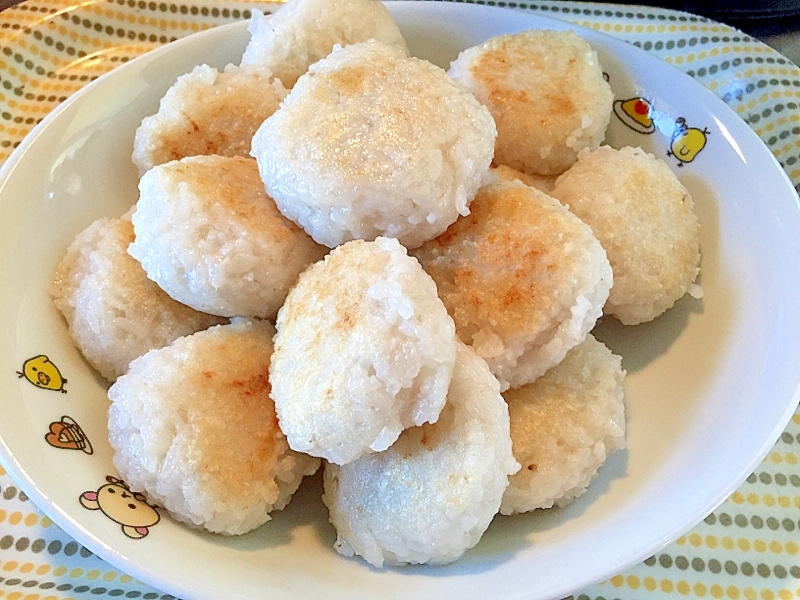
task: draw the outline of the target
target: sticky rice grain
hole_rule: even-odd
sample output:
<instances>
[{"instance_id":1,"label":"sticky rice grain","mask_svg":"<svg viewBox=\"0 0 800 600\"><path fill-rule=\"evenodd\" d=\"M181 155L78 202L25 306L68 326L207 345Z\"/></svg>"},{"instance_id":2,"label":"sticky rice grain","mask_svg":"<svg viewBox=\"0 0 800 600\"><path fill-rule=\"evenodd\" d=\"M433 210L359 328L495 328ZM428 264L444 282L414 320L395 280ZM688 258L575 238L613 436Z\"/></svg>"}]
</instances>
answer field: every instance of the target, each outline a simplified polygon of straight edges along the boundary
<instances>
[{"instance_id":1,"label":"sticky rice grain","mask_svg":"<svg viewBox=\"0 0 800 600\"><path fill-rule=\"evenodd\" d=\"M458 356L446 405L437 423L409 429L386 451L365 457L344 466L326 465L324 477L325 489L323 499L329 510L329 517L337 532L336 550L346 556L358 555L374 566L416 564L442 565L453 561L478 542L497 511L510 475L520 467L511 454L507 408L499 392L498 383L488 370L484 361L465 345L459 343Z\"/></svg>"},{"instance_id":2,"label":"sticky rice grain","mask_svg":"<svg viewBox=\"0 0 800 600\"><path fill-rule=\"evenodd\" d=\"M319 466L319 460L291 451L277 423L268 378L274 328L267 323L237 319L230 325L219 326L178 340L170 346L149 352L132 363L129 371L109 389L109 440L114 451L113 463L132 490L143 492L150 502L167 509L175 519L198 528L229 535L244 533L270 520L270 512L284 508L304 475L313 473Z\"/></svg>"},{"instance_id":3,"label":"sticky rice grain","mask_svg":"<svg viewBox=\"0 0 800 600\"><path fill-rule=\"evenodd\" d=\"M562 360L568 350L582 341L600 316L612 282L611 269L603 249L588 227L554 199L518 181L498 181L480 190L471 206L471 215L460 219L443 234L414 251L424 268L436 282L439 294L455 322L460 338L485 359L504 389L528 383Z\"/></svg>"},{"instance_id":4,"label":"sticky rice grain","mask_svg":"<svg viewBox=\"0 0 800 600\"><path fill-rule=\"evenodd\" d=\"M139 182L140 196L133 219L136 237L128 252L140 262L150 278L157 282L173 298L199 310L222 316L252 316L273 319L290 288L304 269L324 255L327 249L317 244L298 227L280 214L274 202L265 192L254 160L241 157L197 156L159 165L148 172Z\"/></svg>"},{"instance_id":5,"label":"sticky rice grain","mask_svg":"<svg viewBox=\"0 0 800 600\"><path fill-rule=\"evenodd\" d=\"M542 175L525 173L504 165L498 165L491 168L491 172L498 176L501 179L509 181L514 180L518 180L526 185L537 189L549 195L554 188L557 175Z\"/></svg>"},{"instance_id":6,"label":"sticky rice grain","mask_svg":"<svg viewBox=\"0 0 800 600\"><path fill-rule=\"evenodd\" d=\"M576 165L558 179L552 194L568 206L570 210L590 226L607 253L614 275L614 284L603 312L616 316L623 324L633 325L652 320L666 311L689 290L699 272L700 256L700 228L691 196L665 162L639 148L626 147L618 150L604 146L595 151L582 153Z\"/></svg>"},{"instance_id":7,"label":"sticky rice grain","mask_svg":"<svg viewBox=\"0 0 800 600\"><path fill-rule=\"evenodd\" d=\"M150 350L163 347L180 337L223 323L223 319L196 311L172 299L147 277L140 264L126 252L134 237L133 225L127 217L120 219L103 218L93 223L76 237L56 267L50 292L56 306L64 316L75 344L89 363L107 380L114 381L126 371L130 362Z\"/></svg>"},{"instance_id":8,"label":"sticky rice grain","mask_svg":"<svg viewBox=\"0 0 800 600\"><path fill-rule=\"evenodd\" d=\"M266 69L245 68L229 65L221 72L207 65L200 65L178 79L161 100L157 113L145 118L135 134L132 158L141 175L154 166L189 156L202 155L248 156L253 135L262 122L277 109L286 92L282 84Z\"/></svg>"},{"instance_id":9,"label":"sticky rice grain","mask_svg":"<svg viewBox=\"0 0 800 600\"><path fill-rule=\"evenodd\" d=\"M405 41L391 15L384 5L376 0L290 0L272 15L266 15L257 9L253 10L249 25L250 39L242 59L242 66L268 67L288 88L293 87L298 78L307 71L310 65L329 55L336 45L342 46L374 39L395 47L408 56L408 51Z\"/></svg>"},{"instance_id":10,"label":"sticky rice grain","mask_svg":"<svg viewBox=\"0 0 800 600\"><path fill-rule=\"evenodd\" d=\"M595 149L603 141L612 111L613 94L603 75L596 52L576 34L568 31L529 30L518 33L494 37L480 45L463 51L450 67L449 73L475 95L490 111L496 122L498 131L494 160L495 164L508 166L527 173L549 175L561 173L574 163L579 152L585 148Z\"/></svg>"},{"instance_id":11,"label":"sticky rice grain","mask_svg":"<svg viewBox=\"0 0 800 600\"><path fill-rule=\"evenodd\" d=\"M254 137L252 155L257 159L264 184L283 214L304 228L317 242L332 247L352 239L372 240L379 236L396 238L409 249L443 232L461 214L468 214L468 206L480 186L490 180L489 168L493 152L495 129L490 113L441 69L425 61L405 57L398 49L373 41L343 47L315 65L297 83L278 111L265 121Z\"/></svg>"},{"instance_id":12,"label":"sticky rice grain","mask_svg":"<svg viewBox=\"0 0 800 600\"><path fill-rule=\"evenodd\" d=\"M333 250L324 260L312 266L301 277L278 314L276 348L271 370L273 395L281 425L292 448L342 465L366 454L388 448L406 427L436 421L444 403L456 355L455 327L437 295L434 282L395 239L379 238L373 242L353 241Z\"/></svg>"},{"instance_id":13,"label":"sticky rice grain","mask_svg":"<svg viewBox=\"0 0 800 600\"><path fill-rule=\"evenodd\" d=\"M590 334L585 341L571 350L563 361L532 383L504 393L508 406L514 455L523 467L511 478L500 509L503 515L565 505L583 493L609 455L625 446L624 372L621 367L621 359Z\"/></svg>"}]
</instances>

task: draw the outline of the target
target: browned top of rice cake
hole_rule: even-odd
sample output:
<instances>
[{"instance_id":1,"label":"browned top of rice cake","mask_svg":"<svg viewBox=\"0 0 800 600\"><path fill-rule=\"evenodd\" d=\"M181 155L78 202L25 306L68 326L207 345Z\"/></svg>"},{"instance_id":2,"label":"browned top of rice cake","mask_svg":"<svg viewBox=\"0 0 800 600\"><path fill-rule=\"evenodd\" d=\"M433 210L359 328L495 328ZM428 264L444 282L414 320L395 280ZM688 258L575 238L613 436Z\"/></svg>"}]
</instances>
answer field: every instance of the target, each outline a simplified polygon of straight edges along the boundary
<instances>
[{"instance_id":1,"label":"browned top of rice cake","mask_svg":"<svg viewBox=\"0 0 800 600\"><path fill-rule=\"evenodd\" d=\"M451 66L450 73L472 91L480 101L488 107L497 124L498 134L494 161L528 173L559 174L574 163L578 151L586 147L596 148L603 138L610 118L613 95L603 76L596 54L589 44L573 33L564 31L530 30L511 35L497 36L476 47L465 50Z\"/></svg>"},{"instance_id":2,"label":"browned top of rice cake","mask_svg":"<svg viewBox=\"0 0 800 600\"><path fill-rule=\"evenodd\" d=\"M157 113L145 118L136 132L132 159L142 174L156 165L194 155L248 156L253 135L262 122L277 109L286 92L280 82L273 79L269 72L252 68L241 68L230 65L222 73L206 65L200 65L191 72L180 77L164 96Z\"/></svg>"},{"instance_id":3,"label":"browned top of rice cake","mask_svg":"<svg viewBox=\"0 0 800 600\"><path fill-rule=\"evenodd\" d=\"M439 293L453 318L462 338L469 343L469 337L479 329L488 327L503 338L547 331L558 323L553 321L576 302L576 291L596 269L592 260L584 260L598 245L590 230L559 203L542 192L517 182L499 181L480 189L471 206L471 215L460 219L443 234L424 245L414 253L438 285ZM606 260L601 251L600 261Z\"/></svg>"},{"instance_id":4,"label":"browned top of rice cake","mask_svg":"<svg viewBox=\"0 0 800 600\"><path fill-rule=\"evenodd\" d=\"M500 179L512 181L517 180L530 187L532 187L548 194L554 189L556 180L559 175L544 175L524 173L506 165L498 165L491 167L490 171L497 175Z\"/></svg>"}]
</instances>

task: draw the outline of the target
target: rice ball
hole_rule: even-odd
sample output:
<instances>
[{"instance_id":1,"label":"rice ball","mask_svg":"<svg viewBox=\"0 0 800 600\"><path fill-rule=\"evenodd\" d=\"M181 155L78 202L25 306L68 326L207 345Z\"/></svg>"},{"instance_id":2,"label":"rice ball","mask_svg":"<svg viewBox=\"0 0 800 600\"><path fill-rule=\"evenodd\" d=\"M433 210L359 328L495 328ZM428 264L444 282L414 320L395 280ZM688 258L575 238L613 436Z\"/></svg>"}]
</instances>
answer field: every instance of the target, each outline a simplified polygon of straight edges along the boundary
<instances>
[{"instance_id":1,"label":"rice ball","mask_svg":"<svg viewBox=\"0 0 800 600\"><path fill-rule=\"evenodd\" d=\"M391 445L405 428L437 420L446 397L456 357L455 327L438 297L432 280L396 240L380 237L373 242L355 241L342 245L304 273L278 313L275 352L271 369L272 392L281 426L292 448L342 465L369 453L384 450Z\"/></svg>"},{"instance_id":2,"label":"rice ball","mask_svg":"<svg viewBox=\"0 0 800 600\"><path fill-rule=\"evenodd\" d=\"M178 338L226 321L217 317L196 311L172 299L147 277L140 264L127 253L127 248L134 238L133 226L129 218L115 219L102 217L77 235L56 267L50 289L50 294L56 306L66 319L72 339L87 361L107 380L114 381L126 371L130 362L150 350L163 347Z\"/></svg>"},{"instance_id":3,"label":"rice ball","mask_svg":"<svg viewBox=\"0 0 800 600\"><path fill-rule=\"evenodd\" d=\"M207 65L200 65L178 79L161 100L157 113L145 118L135 133L132 159L141 175L154 166L193 155L248 156L253 135L262 122L277 109L286 92L282 84L266 69L245 68L229 65L221 72Z\"/></svg>"},{"instance_id":4,"label":"rice ball","mask_svg":"<svg viewBox=\"0 0 800 600\"><path fill-rule=\"evenodd\" d=\"M509 181L518 180L526 185L537 189L549 195L554 188L557 175L542 175L525 173L504 165L496 165L489 170L501 179Z\"/></svg>"},{"instance_id":5,"label":"rice ball","mask_svg":"<svg viewBox=\"0 0 800 600\"><path fill-rule=\"evenodd\" d=\"M329 55L337 44L341 46L374 39L396 47L408 56L408 51L405 41L387 8L378 0L290 0L271 15L266 15L254 8L249 24L250 40L240 61L243 66L266 66L290 89L299 77L306 72L311 64Z\"/></svg>"},{"instance_id":6,"label":"rice ball","mask_svg":"<svg viewBox=\"0 0 800 600\"><path fill-rule=\"evenodd\" d=\"M132 362L129 370L109 390L108 429L115 467L133 491L142 491L150 502L166 508L177 521L212 532L231 535L244 533L269 521L271 512L285 507L304 476L316 472L320 460L291 451L277 423L268 378L274 328L268 323L236 318L230 325L222 325L175 341L172 345L148 353Z\"/></svg>"},{"instance_id":7,"label":"rice ball","mask_svg":"<svg viewBox=\"0 0 800 600\"><path fill-rule=\"evenodd\" d=\"M167 163L153 168L142 177L139 184L140 196L133 218L136 236L128 252L140 262L147 274L173 298L198 310L222 316L252 316L272 319L299 275L308 265L320 259L328 250L318 245L299 228L280 214L274 202L265 192L254 159L241 157L197 156Z\"/></svg>"},{"instance_id":8,"label":"rice ball","mask_svg":"<svg viewBox=\"0 0 800 600\"><path fill-rule=\"evenodd\" d=\"M602 313L612 282L612 273L606 254L589 227L551 197L518 181L497 181L479 190L471 206L472 214L457 221L444 234L415 250L414 254L437 285L439 294L453 319L460 338L484 358L504 389L529 383L562 360L569 349L583 341Z\"/></svg>"},{"instance_id":9,"label":"rice ball","mask_svg":"<svg viewBox=\"0 0 800 600\"><path fill-rule=\"evenodd\" d=\"M563 361L532 383L503 393L508 405L514 457L523 467L511 477L499 511L505 515L565 505L583 493L609 455L625 446L624 372L621 366L621 359L590 334L585 341L571 350Z\"/></svg>"},{"instance_id":10,"label":"rice ball","mask_svg":"<svg viewBox=\"0 0 800 600\"><path fill-rule=\"evenodd\" d=\"M579 152L585 148L596 149L603 140L611 117L613 94L605 79L595 51L575 33L569 31L530 30L491 38L480 45L464 50L451 65L449 74L460 82L488 107L496 122L498 131L494 161L524 172L547 175L562 173L574 163Z\"/></svg>"},{"instance_id":11,"label":"rice ball","mask_svg":"<svg viewBox=\"0 0 800 600\"><path fill-rule=\"evenodd\" d=\"M604 146L595 151L582 153L576 165L558 179L552 194L589 225L605 249L613 270L614 284L604 310L626 325L633 325L652 320L666 311L688 291L694 292L692 285L699 272L700 254L700 224L693 210L694 203L689 193L665 162L639 148L626 147L618 150Z\"/></svg>"},{"instance_id":12,"label":"rice ball","mask_svg":"<svg viewBox=\"0 0 800 600\"><path fill-rule=\"evenodd\" d=\"M446 405L437 423L406 430L389 449L342 466L329 464L325 466L323 499L329 510L329 518L337 532L336 550L346 556L359 555L375 567L426 563L436 565L452 562L477 543L497 512L510 475L520 468L512 455L507 406L499 393L498 384L483 360L464 344L459 344L456 364Z\"/></svg>"},{"instance_id":13,"label":"rice ball","mask_svg":"<svg viewBox=\"0 0 800 600\"><path fill-rule=\"evenodd\" d=\"M398 238L405 247L415 247L444 231L461 214L468 214L468 205L480 186L488 180L495 135L494 123L487 110L435 65L416 58L406 58L399 49L373 41L343 47L311 67L310 71L299 80L278 111L265 121L254 137L252 155L256 157L264 184L283 214L303 227L317 242L332 247L352 239L372 240L379 236Z\"/></svg>"}]
</instances>

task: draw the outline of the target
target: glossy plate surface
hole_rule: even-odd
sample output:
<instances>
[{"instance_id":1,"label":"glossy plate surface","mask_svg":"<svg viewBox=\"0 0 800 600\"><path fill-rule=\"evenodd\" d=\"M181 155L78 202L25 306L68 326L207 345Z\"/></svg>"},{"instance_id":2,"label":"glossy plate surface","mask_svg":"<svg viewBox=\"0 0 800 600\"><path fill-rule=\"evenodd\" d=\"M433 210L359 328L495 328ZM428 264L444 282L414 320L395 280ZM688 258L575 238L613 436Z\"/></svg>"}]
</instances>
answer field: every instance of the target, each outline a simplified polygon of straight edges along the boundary
<instances>
[{"instance_id":1,"label":"glossy plate surface","mask_svg":"<svg viewBox=\"0 0 800 600\"><path fill-rule=\"evenodd\" d=\"M140 540L125 536L119 523L78 501L83 493L99 489L114 472L106 436L106 388L73 347L65 325L45 294L54 265L74 236L97 217L122 215L137 199L137 174L130 160L133 133L143 117L156 111L160 97L179 75L204 62L220 67L238 61L247 40L246 23L225 26L174 42L117 68L72 96L33 131L0 171L0 380L0 459L29 496L68 533L113 565L155 587L183 598L355 598L557 599L639 562L687 531L734 491L771 447L797 406L800 353L800 213L794 189L762 142L727 106L691 79L632 46L597 33L525 13L474 5L397 1L389 4L414 53L446 67L460 50L495 35L531 28L575 29L597 49L617 100L607 141L613 146L638 145L667 160L693 195L702 227L702 301L687 297L655 322L628 329L607 321L595 333L622 356L627 370L628 450L613 455L585 495L564 509L496 519L477 547L450 567L374 570L361 561L343 559L331 548L335 537L320 499L319 477L307 481L288 508L258 530L233 539L194 532L163 517ZM67 451L49 444L47 435L75 423L88 438L92 451ZM29 358L45 355L68 382L32 386Z\"/></svg>"}]
</instances>

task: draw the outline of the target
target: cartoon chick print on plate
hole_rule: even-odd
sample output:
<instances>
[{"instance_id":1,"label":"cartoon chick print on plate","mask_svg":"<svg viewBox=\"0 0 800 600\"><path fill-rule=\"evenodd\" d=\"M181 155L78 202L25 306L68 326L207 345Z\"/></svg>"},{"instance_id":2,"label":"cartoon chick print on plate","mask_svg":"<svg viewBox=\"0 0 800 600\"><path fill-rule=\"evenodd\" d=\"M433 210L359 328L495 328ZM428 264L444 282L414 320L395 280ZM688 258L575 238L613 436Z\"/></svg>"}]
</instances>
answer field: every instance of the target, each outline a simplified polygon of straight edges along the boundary
<instances>
[{"instance_id":1,"label":"cartoon chick print on plate","mask_svg":"<svg viewBox=\"0 0 800 600\"><path fill-rule=\"evenodd\" d=\"M650 134L654 132L656 128L652 115L652 105L649 100L643 97L635 97L625 100L616 100L613 104L613 111L623 124L633 130L643 134Z\"/></svg>"},{"instance_id":2,"label":"cartoon chick print on plate","mask_svg":"<svg viewBox=\"0 0 800 600\"><path fill-rule=\"evenodd\" d=\"M686 163L692 162L697 155L705 146L707 142L707 137L710 133L707 128L700 129L693 127L688 127L684 118L680 117L676 120L675 126L670 145L670 150L666 152L668 156L673 156L679 161L677 166L681 167Z\"/></svg>"},{"instance_id":3,"label":"cartoon chick print on plate","mask_svg":"<svg viewBox=\"0 0 800 600\"><path fill-rule=\"evenodd\" d=\"M37 387L45 389L67 393L67 391L64 387L68 380L62 376L57 366L45 355L38 355L26 360L23 364L22 371L17 373L19 378L24 378Z\"/></svg>"},{"instance_id":4,"label":"cartoon chick print on plate","mask_svg":"<svg viewBox=\"0 0 800 600\"><path fill-rule=\"evenodd\" d=\"M92 510L99 510L113 521L121 525L123 533L128 537L134 539L141 539L149 534L149 529L160 521L160 516L156 509L145 501L143 494L131 491L125 482L112 476L106 476L106 483L95 491L87 491L81 494L80 502L83 507Z\"/></svg>"}]
</instances>

